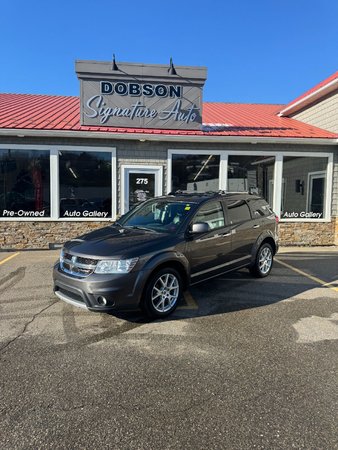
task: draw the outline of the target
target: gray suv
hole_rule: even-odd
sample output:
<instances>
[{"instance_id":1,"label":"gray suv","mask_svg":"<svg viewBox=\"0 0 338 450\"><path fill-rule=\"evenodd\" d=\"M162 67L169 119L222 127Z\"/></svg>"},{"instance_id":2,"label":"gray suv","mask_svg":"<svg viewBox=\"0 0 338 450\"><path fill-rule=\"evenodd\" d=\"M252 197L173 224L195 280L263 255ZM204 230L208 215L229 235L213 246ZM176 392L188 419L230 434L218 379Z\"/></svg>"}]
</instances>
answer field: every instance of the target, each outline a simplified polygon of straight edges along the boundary
<instances>
[{"instance_id":1,"label":"gray suv","mask_svg":"<svg viewBox=\"0 0 338 450\"><path fill-rule=\"evenodd\" d=\"M149 200L137 206L111 225L68 241L62 249L59 262L54 267L54 292L61 299L73 305L93 311L109 311L141 308L151 318L167 316L174 311L184 290L189 286L246 266L255 277L265 277L270 273L274 256L278 249L277 223L278 219L265 200L255 195L240 193L220 193L188 194L178 193Z\"/></svg>"}]
</instances>

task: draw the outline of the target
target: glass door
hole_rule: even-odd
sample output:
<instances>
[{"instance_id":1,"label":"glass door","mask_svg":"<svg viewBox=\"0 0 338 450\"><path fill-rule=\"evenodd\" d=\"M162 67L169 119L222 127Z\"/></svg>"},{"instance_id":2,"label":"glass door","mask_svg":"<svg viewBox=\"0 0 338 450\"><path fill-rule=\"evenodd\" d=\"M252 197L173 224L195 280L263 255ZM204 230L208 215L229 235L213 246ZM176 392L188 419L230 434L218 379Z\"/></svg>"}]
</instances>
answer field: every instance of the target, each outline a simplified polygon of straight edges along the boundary
<instances>
[{"instance_id":1,"label":"glass door","mask_svg":"<svg viewBox=\"0 0 338 450\"><path fill-rule=\"evenodd\" d=\"M151 198L152 198L162 195L163 190L162 187L162 166L145 166L123 165L121 168L122 172L121 195L121 212L124 214L139 203Z\"/></svg>"}]
</instances>

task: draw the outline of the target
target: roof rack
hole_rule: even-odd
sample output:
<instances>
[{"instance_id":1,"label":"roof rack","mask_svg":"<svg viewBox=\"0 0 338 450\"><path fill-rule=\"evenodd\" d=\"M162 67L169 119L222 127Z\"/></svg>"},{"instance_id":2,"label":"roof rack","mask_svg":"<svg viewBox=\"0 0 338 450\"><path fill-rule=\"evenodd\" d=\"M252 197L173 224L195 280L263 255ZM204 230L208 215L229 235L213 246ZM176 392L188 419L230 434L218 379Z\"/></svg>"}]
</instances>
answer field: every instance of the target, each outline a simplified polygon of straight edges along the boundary
<instances>
[{"instance_id":1,"label":"roof rack","mask_svg":"<svg viewBox=\"0 0 338 450\"><path fill-rule=\"evenodd\" d=\"M193 196L191 195L200 196L215 196L219 195L236 194L259 195L251 189L248 191L228 191L224 190L214 191L199 192L193 191L192 192L180 190L172 191L167 194L173 196L178 195L182 195Z\"/></svg>"},{"instance_id":2,"label":"roof rack","mask_svg":"<svg viewBox=\"0 0 338 450\"><path fill-rule=\"evenodd\" d=\"M183 195L192 196L192 195L199 196L210 196L219 195L220 191L219 192L213 191L199 192L193 191L189 191L175 190L177 191L172 191L167 194L169 195L173 195L171 196L180 195L185 196Z\"/></svg>"}]
</instances>

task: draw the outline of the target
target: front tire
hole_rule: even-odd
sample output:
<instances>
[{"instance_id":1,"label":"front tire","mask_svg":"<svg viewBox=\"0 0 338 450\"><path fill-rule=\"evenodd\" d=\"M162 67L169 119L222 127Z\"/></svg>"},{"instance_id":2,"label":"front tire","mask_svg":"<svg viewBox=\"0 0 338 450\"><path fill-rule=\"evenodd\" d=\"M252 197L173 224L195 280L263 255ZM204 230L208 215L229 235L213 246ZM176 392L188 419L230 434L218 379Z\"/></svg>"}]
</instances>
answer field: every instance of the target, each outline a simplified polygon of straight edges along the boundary
<instances>
[{"instance_id":1,"label":"front tire","mask_svg":"<svg viewBox=\"0 0 338 450\"><path fill-rule=\"evenodd\" d=\"M152 276L147 284L141 305L142 309L147 316L151 318L162 318L167 316L175 310L182 295L182 280L180 275L174 268L163 268L157 272Z\"/></svg>"},{"instance_id":2,"label":"front tire","mask_svg":"<svg viewBox=\"0 0 338 450\"><path fill-rule=\"evenodd\" d=\"M273 251L271 245L267 243L263 243L257 252L255 260L254 265L249 268L251 274L258 278L263 278L268 276L272 268L273 262Z\"/></svg>"}]
</instances>

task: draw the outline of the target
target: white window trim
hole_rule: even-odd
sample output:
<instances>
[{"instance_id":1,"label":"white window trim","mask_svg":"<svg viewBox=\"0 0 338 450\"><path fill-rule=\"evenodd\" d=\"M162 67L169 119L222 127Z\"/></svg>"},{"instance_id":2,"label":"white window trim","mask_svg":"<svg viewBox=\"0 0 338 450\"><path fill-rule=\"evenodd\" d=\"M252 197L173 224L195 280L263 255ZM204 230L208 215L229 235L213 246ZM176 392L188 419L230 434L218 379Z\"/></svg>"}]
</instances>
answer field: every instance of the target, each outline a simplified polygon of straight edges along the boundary
<instances>
[{"instance_id":1,"label":"white window trim","mask_svg":"<svg viewBox=\"0 0 338 450\"><path fill-rule=\"evenodd\" d=\"M85 222L110 222L116 220L117 210L116 186L117 182L116 161L116 147L79 146L77 145L57 145L11 144L0 144L0 149L6 149L36 151L46 150L50 152L50 193L51 199L50 206L51 216L46 218L12 217L1 217L0 222ZM111 174L112 188L112 218L85 218L81 217L71 218L65 218L59 217L59 151L79 151L104 152L111 153L112 159L112 170Z\"/></svg>"},{"instance_id":2,"label":"white window trim","mask_svg":"<svg viewBox=\"0 0 338 450\"><path fill-rule=\"evenodd\" d=\"M269 204L272 205L277 203L273 200L273 199L276 193L275 191L274 182L275 177L274 179L269 179ZM283 192L284 193L284 197L285 199L286 181L283 177L282 179L282 187L280 191L280 203L282 207ZM272 198L272 200L270 203L270 198ZM271 191L271 195L270 197L270 193Z\"/></svg>"},{"instance_id":3,"label":"white window trim","mask_svg":"<svg viewBox=\"0 0 338 450\"><path fill-rule=\"evenodd\" d=\"M271 205L279 218L281 215L281 197L283 166L283 158L288 156L295 157L318 157L327 158L328 162L327 166L326 175L325 210L325 215L323 219L285 218L280 220L280 222L307 222L311 223L320 222L331 222L331 209L332 193L333 171L333 153L325 152L299 152L293 151L289 152L285 151L267 151L261 150L257 151L251 150L214 150L209 148L196 150L188 150L180 147L176 149L168 149L167 160L167 188L170 193L172 184L172 156L175 154L216 155L220 155L219 190L226 190L227 184L227 169L229 156L275 156L274 177L273 205Z\"/></svg>"},{"instance_id":4,"label":"white window trim","mask_svg":"<svg viewBox=\"0 0 338 450\"><path fill-rule=\"evenodd\" d=\"M129 185L127 187L128 173L142 173L155 174L155 196L159 196L163 195L163 165L129 164L122 164L120 168L121 172L121 184L120 188L121 196L121 203L120 207L121 211L121 214L125 214L128 210L126 207L126 201L128 197L129 193Z\"/></svg>"}]
</instances>

